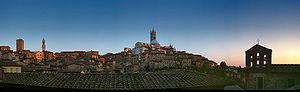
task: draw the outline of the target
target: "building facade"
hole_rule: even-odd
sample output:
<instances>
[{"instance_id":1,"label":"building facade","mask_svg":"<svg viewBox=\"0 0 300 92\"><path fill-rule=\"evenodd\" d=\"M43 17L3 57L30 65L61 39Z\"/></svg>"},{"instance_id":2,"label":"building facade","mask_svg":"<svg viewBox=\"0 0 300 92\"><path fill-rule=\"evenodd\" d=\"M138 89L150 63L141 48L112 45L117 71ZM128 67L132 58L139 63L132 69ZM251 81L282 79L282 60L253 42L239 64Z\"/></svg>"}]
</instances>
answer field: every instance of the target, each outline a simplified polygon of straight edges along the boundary
<instances>
[{"instance_id":1,"label":"building facade","mask_svg":"<svg viewBox=\"0 0 300 92\"><path fill-rule=\"evenodd\" d=\"M44 52L40 51L36 51L35 53L34 51L35 56L35 60L40 63L44 60L45 56Z\"/></svg>"},{"instance_id":2,"label":"building facade","mask_svg":"<svg viewBox=\"0 0 300 92\"><path fill-rule=\"evenodd\" d=\"M245 75L246 85L246 89L251 90L280 90L292 88L292 87L300 85L300 64L272 64L271 61L272 54L272 50L262 46L258 44L257 44L245 52L246 54L246 64L245 71L246 77Z\"/></svg>"},{"instance_id":3,"label":"building facade","mask_svg":"<svg viewBox=\"0 0 300 92\"><path fill-rule=\"evenodd\" d=\"M8 46L0 46L0 51L10 51L10 47Z\"/></svg>"},{"instance_id":4,"label":"building facade","mask_svg":"<svg viewBox=\"0 0 300 92\"><path fill-rule=\"evenodd\" d=\"M21 66L14 62L1 62L0 65L3 70L3 73L21 73Z\"/></svg>"}]
</instances>

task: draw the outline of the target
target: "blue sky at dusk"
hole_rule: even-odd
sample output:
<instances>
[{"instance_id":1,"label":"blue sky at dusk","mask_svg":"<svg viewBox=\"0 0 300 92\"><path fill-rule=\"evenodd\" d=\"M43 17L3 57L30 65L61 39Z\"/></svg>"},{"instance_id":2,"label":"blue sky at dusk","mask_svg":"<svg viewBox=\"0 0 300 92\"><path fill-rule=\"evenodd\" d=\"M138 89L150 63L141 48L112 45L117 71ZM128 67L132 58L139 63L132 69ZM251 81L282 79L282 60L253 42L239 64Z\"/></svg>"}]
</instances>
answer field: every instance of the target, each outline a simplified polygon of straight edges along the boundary
<instances>
[{"instance_id":1,"label":"blue sky at dusk","mask_svg":"<svg viewBox=\"0 0 300 92\"><path fill-rule=\"evenodd\" d=\"M15 40L21 38L25 40L25 48L34 51L41 50L41 40L45 37L47 50L58 52L58 51L75 50L99 50L102 55L109 52L115 53L122 51L124 47L129 47L133 48L135 43L139 41L146 42L150 41L149 35L150 29L155 28L157 32L157 40L163 45L173 44L177 50L184 50L191 53L200 54L208 58L217 62L224 60L230 65L239 65L244 66L244 54L246 50L256 44L256 40L260 38L260 44L273 50L273 63L279 63L284 64L289 63L296 64L300 64L300 7L300 0L0 0L0 45L8 45L15 51Z\"/></svg>"}]
</instances>

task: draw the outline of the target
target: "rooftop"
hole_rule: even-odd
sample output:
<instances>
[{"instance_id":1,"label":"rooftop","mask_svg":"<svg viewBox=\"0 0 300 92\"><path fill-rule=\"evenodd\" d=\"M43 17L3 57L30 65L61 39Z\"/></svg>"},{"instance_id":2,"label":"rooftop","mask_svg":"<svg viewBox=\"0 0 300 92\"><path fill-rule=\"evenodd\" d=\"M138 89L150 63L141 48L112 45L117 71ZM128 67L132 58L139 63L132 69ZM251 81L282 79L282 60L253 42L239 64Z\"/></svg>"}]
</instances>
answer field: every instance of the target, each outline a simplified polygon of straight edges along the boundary
<instances>
[{"instance_id":1,"label":"rooftop","mask_svg":"<svg viewBox=\"0 0 300 92\"><path fill-rule=\"evenodd\" d=\"M100 90L130 90L153 89L180 89L199 88L203 88L221 86L221 89L226 85L230 83L230 82L222 78L210 75L200 73L200 72L188 70L174 69L176 70L169 70L157 72L139 73L117 74L92 74L70 73L52 73L47 74L39 73L32 73L10 74L6 74L4 79L3 79L2 83L7 83L23 85L38 86L54 88L73 89L77 89Z\"/></svg>"},{"instance_id":2,"label":"rooftop","mask_svg":"<svg viewBox=\"0 0 300 92\"><path fill-rule=\"evenodd\" d=\"M257 68L253 67L254 68L249 68L245 71L250 72L262 72L277 73L300 73L300 64L273 64L270 66Z\"/></svg>"},{"instance_id":3,"label":"rooftop","mask_svg":"<svg viewBox=\"0 0 300 92\"><path fill-rule=\"evenodd\" d=\"M272 51L272 49L270 49L258 44L255 45L246 51L247 52L253 50L261 49L265 50Z\"/></svg>"}]
</instances>

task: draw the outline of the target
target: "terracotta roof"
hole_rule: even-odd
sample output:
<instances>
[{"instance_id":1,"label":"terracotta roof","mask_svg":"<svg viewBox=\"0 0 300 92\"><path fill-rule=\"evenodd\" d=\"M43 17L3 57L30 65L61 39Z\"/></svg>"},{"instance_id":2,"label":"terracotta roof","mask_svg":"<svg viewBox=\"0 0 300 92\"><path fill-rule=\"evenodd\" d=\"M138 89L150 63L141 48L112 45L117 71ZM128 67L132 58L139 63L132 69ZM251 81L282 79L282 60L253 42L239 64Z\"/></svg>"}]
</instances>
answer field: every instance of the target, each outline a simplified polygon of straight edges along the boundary
<instances>
[{"instance_id":1,"label":"terracotta roof","mask_svg":"<svg viewBox=\"0 0 300 92\"><path fill-rule=\"evenodd\" d=\"M34 66L32 67L22 67L22 72L27 72L40 71L57 71L55 69L47 67Z\"/></svg>"},{"instance_id":2,"label":"terracotta roof","mask_svg":"<svg viewBox=\"0 0 300 92\"><path fill-rule=\"evenodd\" d=\"M255 45L246 51L247 52L254 49L263 49L269 50L273 51L270 49L265 47L258 44Z\"/></svg>"},{"instance_id":3,"label":"terracotta roof","mask_svg":"<svg viewBox=\"0 0 300 92\"><path fill-rule=\"evenodd\" d=\"M104 90L130 90L153 89L170 89L179 88L179 89L204 87L221 86L227 85L231 83L231 81L223 79L223 78L215 76L200 73L200 72L184 70L170 70L166 71L155 72L143 73L115 74L107 74L109 73L101 74L91 74L69 73L43 74L39 73L31 73L11 74L7 74L3 82L6 83L22 84L23 85L39 86L57 88L85 89Z\"/></svg>"},{"instance_id":4,"label":"terracotta roof","mask_svg":"<svg viewBox=\"0 0 300 92\"><path fill-rule=\"evenodd\" d=\"M0 66L22 66L20 65L15 62L10 61L8 62L0 62Z\"/></svg>"},{"instance_id":5,"label":"terracotta roof","mask_svg":"<svg viewBox=\"0 0 300 92\"><path fill-rule=\"evenodd\" d=\"M270 66L255 68L256 67L246 69L247 72L258 72L273 73L300 73L300 64L273 64Z\"/></svg>"}]
</instances>

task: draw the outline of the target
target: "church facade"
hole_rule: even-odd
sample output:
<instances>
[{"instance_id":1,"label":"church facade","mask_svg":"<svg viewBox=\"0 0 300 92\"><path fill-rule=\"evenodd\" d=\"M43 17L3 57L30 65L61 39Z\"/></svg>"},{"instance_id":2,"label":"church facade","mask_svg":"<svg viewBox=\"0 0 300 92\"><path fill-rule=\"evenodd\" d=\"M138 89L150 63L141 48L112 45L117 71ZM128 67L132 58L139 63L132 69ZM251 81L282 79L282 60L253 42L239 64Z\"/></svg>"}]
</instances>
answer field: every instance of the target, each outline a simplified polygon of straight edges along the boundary
<instances>
[{"instance_id":1,"label":"church facade","mask_svg":"<svg viewBox=\"0 0 300 92\"><path fill-rule=\"evenodd\" d=\"M293 89L297 89L296 87L300 85L300 64L272 64L272 59L271 61L272 55L272 50L263 46L256 44L256 45L252 47L245 52L246 54L246 65L245 72L246 76L245 78L246 82L245 85L247 90L278 90Z\"/></svg>"}]
</instances>

